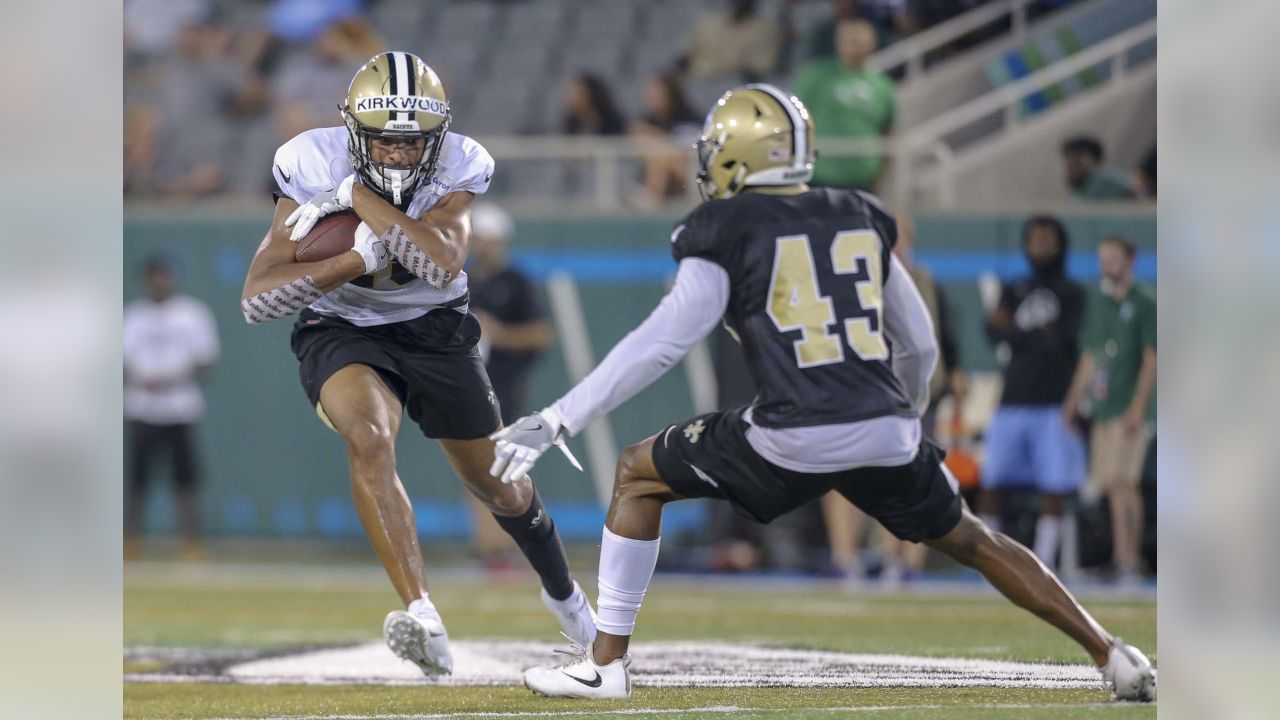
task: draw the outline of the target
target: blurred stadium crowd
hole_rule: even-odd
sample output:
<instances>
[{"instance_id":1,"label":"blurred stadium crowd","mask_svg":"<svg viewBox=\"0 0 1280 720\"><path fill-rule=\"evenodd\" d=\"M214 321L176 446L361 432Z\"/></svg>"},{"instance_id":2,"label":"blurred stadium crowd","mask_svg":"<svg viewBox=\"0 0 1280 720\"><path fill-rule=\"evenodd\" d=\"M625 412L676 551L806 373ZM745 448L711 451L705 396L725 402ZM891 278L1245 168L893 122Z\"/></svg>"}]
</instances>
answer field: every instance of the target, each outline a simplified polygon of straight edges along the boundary
<instances>
[{"instance_id":1,"label":"blurred stadium crowd","mask_svg":"<svg viewBox=\"0 0 1280 720\"><path fill-rule=\"evenodd\" d=\"M128 198L190 199L224 195L262 198L269 184L267 161L275 147L303 130L339 124L336 105L357 66L380 50L398 48L421 53L444 79L458 131L475 136L546 135L630 136L639 144L670 136L672 152L647 155L633 203L644 208L686 193L690 172L687 145L700 125L702 113L725 88L744 81L765 80L793 89L809 105L821 136L887 138L895 129L895 68L887 74L863 65L871 54L982 4L984 0L525 0L125 0L125 191ZM1090 173L1102 163L1104 148L1096 138L1081 137L1062 148L1074 168L1071 183L1080 197L1114 199L1154 194L1154 152L1143 167ZM875 189L888 163L875 156L820 158L817 182ZM1008 17L959 37L923 58L927 65L1008 30ZM1075 0L1034 0L1025 7L1029 19L1059 10ZM494 184L543 183L537 173L505 173ZM856 101L835 94L852 79L862 83Z\"/></svg>"},{"instance_id":2,"label":"blurred stadium crowd","mask_svg":"<svg viewBox=\"0 0 1280 720\"><path fill-rule=\"evenodd\" d=\"M443 76L458 132L480 137L544 135L612 136L664 147L643 157L635 183L633 210L689 198L693 170L690 150L704 111L726 87L761 79L788 87L808 104L820 136L892 139L901 66L881 71L865 65L868 56L978 6L985 0L502 0L125 0L125 191L127 200L267 199L270 186L269 159L276 146L305 129L338 125L337 106L356 67L388 47L417 52ZM969 379L957 356L946 294L925 266L912 263L913 221L903 212L898 252L931 307L943 353L926 428L951 448L949 462L974 504L992 523L1028 542L1051 566L1071 546L1069 565L1112 566L1115 578L1130 584L1155 566L1154 521L1142 509L1154 499L1152 387L1142 387L1147 349L1154 365L1154 293L1133 284L1134 245L1124 237L1109 238L1098 249L1103 278L1088 290L1062 275L1069 242L1063 223L1050 215L1028 219L1021 236L1033 274L991 298L987 336L1004 364L1004 397L985 438L976 438L961 420ZM855 583L874 575L896 585L920 574L924 551L884 537L864 551L865 522L839 498L805 508L769 527L751 526L724 508L713 509L705 554L681 554L675 563L732 572L766 567L841 574ZM474 301L500 360L507 342L522 370L503 415L518 417L529 366L552 341L530 281L506 265L505 246L514 232L511 220L489 205L480 246L498 247L475 274ZM1154 146L1134 167L1111 166L1100 138L1080 133L1060 143L1062 183L1077 200L1138 200L1156 195ZM871 155L819 158L814 183L881 191L891 158ZM753 393L735 345L719 335L712 342L721 405L749 403ZM1088 484L1095 501L1076 506L1076 492L1086 473L1084 445L1060 446L1066 426L1087 430L1086 414L1093 414L1092 471L1104 462L1110 474ZM922 58L926 67L1009 30L1007 18L959 37ZM499 566L507 549L480 523L475 545L482 556ZM1031 494L995 490L1028 467L1034 470ZM1025 3L1031 18L1059 11L1076 0L1041 0ZM188 393L211 360L193 353L182 390ZM139 299L131 317L151 317L166 298ZM1126 424L1118 439L1098 433L1109 420ZM979 468L971 445L986 440L985 467ZM819 563L804 549L817 543L831 548ZM993 442L1008 472L993 478ZM1010 420L1010 411L1034 406L1036 418ZM484 280L491 286L505 299L489 303ZM131 481L139 493L148 485L140 470ZM1060 519L1075 513L1081 526L1079 544L1075 526ZM141 341L138 368L152 360ZM1047 476L1063 480L1058 486L1037 487ZM495 188L505 181L500 156ZM136 508L129 529L142 527ZM1113 511L1095 500L1104 492Z\"/></svg>"}]
</instances>

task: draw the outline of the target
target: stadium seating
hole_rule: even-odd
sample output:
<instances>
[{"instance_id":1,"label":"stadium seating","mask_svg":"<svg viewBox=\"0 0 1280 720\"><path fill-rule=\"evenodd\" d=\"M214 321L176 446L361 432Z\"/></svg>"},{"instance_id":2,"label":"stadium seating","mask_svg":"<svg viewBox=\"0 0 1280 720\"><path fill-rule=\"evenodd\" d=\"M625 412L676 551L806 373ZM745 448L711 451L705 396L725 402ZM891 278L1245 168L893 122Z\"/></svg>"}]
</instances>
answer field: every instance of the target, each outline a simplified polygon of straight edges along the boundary
<instances>
[{"instance_id":1,"label":"stadium seating","mask_svg":"<svg viewBox=\"0 0 1280 720\"><path fill-rule=\"evenodd\" d=\"M366 4L368 19L390 46L420 54L444 78L454 112L454 130L480 137L557 133L562 119L565 83L572 74L588 71L602 77L626 119L637 119L643 112L643 87L651 75L673 67L685 50L689 32L703 13L724 7L718 0L539 0L535 2L464 0L432 3L371 0ZM1085 0L1032 23L1026 42L1014 43L1006 33L929 67L899 86L898 133L903 134L917 124L1101 40L1152 15L1155 0ZM265 159L281 141L270 118L260 117L239 122L242 128L234 153L237 167L228 170L236 187L250 193L266 189ZM560 167L556 172L519 167L532 164L505 160L494 195L532 197L560 197L590 181L589 172ZM785 86L801 60L809 33L831 13L829 0L797 0L789 9L795 40L777 76L768 79ZM1096 82L1098 74L1086 72L1028 99L1028 108L1041 109ZM694 108L706 107L739 78L726 77L689 81L684 89ZM263 5L247 0L227 0L225 19L232 27L246 29L262 25ZM948 141L979 139L995 127L966 129L973 137L948 137ZM758 11L771 17L777 7L762 2ZM303 50L285 44L276 58ZM624 170L624 190L634 173Z\"/></svg>"}]
</instances>

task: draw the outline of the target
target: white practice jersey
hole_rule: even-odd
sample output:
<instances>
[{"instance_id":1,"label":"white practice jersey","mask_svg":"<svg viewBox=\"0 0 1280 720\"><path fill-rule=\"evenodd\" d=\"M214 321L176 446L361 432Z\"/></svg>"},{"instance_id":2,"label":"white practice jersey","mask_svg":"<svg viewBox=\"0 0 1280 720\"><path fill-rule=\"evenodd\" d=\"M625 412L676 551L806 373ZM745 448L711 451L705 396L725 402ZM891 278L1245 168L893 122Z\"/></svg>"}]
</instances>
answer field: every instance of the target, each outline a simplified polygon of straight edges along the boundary
<instances>
[{"instance_id":1,"label":"white practice jersey","mask_svg":"<svg viewBox=\"0 0 1280 720\"><path fill-rule=\"evenodd\" d=\"M316 312L340 317L358 326L371 326L406 321L422 316L432 309L467 295L467 276L463 271L445 288L439 289L408 273L393 262L387 268L374 274L369 288L348 283L326 294L309 307ZM311 130L300 134L281 146L276 152L273 169L275 180L282 193L302 205L317 193L332 188L352 173L348 150L348 131L344 126ZM416 220L450 192L464 191L478 195L487 191L494 168L494 160L476 140L453 132L447 132L435 173L418 188L405 213ZM466 313L466 305L455 308Z\"/></svg>"},{"instance_id":2,"label":"white practice jersey","mask_svg":"<svg viewBox=\"0 0 1280 720\"><path fill-rule=\"evenodd\" d=\"M159 425L196 423L203 415L205 406L197 376L199 369L213 364L219 355L219 340L214 316L205 304L189 296L176 295L160 303L143 297L126 305L123 316L124 415L128 419Z\"/></svg>"}]
</instances>

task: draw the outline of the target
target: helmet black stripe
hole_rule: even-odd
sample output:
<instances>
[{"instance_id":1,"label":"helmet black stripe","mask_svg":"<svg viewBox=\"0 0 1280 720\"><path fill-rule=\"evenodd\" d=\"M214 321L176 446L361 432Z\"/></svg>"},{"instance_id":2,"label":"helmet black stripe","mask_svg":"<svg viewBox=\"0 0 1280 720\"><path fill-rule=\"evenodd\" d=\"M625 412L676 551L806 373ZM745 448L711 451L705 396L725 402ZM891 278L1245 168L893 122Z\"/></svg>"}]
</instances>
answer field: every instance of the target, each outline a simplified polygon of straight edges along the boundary
<instances>
[{"instance_id":1,"label":"helmet black stripe","mask_svg":"<svg viewBox=\"0 0 1280 720\"><path fill-rule=\"evenodd\" d=\"M400 90L400 82L398 69L396 61L394 57L395 53L389 52L385 55L387 61L389 77L389 94L394 95L398 95ZM398 112L390 116L394 119L401 119Z\"/></svg>"},{"instance_id":2,"label":"helmet black stripe","mask_svg":"<svg viewBox=\"0 0 1280 720\"><path fill-rule=\"evenodd\" d=\"M406 53L398 53L404 58L406 65L406 71L405 75L407 82L407 94L412 97L417 95L416 84L416 65L414 61L414 57ZM416 111L411 110L407 114L407 120L413 121L416 120Z\"/></svg>"}]
</instances>

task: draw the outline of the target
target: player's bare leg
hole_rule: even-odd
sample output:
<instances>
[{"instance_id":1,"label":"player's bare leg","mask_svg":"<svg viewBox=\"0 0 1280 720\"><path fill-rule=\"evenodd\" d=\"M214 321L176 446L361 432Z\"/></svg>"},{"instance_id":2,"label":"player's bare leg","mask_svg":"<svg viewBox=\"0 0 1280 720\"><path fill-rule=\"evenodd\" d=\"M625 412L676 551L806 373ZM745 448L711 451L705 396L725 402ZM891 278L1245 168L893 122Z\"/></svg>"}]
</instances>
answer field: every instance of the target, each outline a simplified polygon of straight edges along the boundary
<instances>
[{"instance_id":1,"label":"player's bare leg","mask_svg":"<svg viewBox=\"0 0 1280 720\"><path fill-rule=\"evenodd\" d=\"M542 601L557 619L566 635L582 646L589 645L595 635L595 618L587 597L570 575L564 548L551 517L545 510L531 480L527 475L508 485L488 472L494 461L494 441L486 437L472 440L441 439L440 444L459 478L475 498L485 505L499 525L515 542L542 581Z\"/></svg>"},{"instance_id":2,"label":"player's bare leg","mask_svg":"<svg viewBox=\"0 0 1280 720\"><path fill-rule=\"evenodd\" d=\"M618 538L642 541L656 541L660 536L662 509L666 503L681 498L661 478L651 458L656 435L623 451L618 462L613 492L606 519L606 529ZM627 654L631 634L613 634L599 629L592 651L595 663L605 665ZM598 610L603 614L606 609L603 588ZM653 570L651 565L648 570L650 578ZM603 557L600 570L604 571ZM643 584L648 585L648 577Z\"/></svg>"},{"instance_id":3,"label":"player's bare leg","mask_svg":"<svg viewBox=\"0 0 1280 720\"><path fill-rule=\"evenodd\" d=\"M661 480L652 460L653 437L624 451L619 459L612 498L602 539L599 578L597 633L594 641L568 663L555 667L535 667L524 671L525 684L536 693L556 697L578 697L598 699L618 699L630 697L631 685L626 654L637 614L656 565L663 504L680 498Z\"/></svg>"},{"instance_id":4,"label":"player's bare leg","mask_svg":"<svg viewBox=\"0 0 1280 720\"><path fill-rule=\"evenodd\" d=\"M456 474L467 489L495 515L507 517L517 516L528 510L533 498L533 484L528 476L508 485L489 474L488 470L493 461L494 453L494 442L486 437L472 440L442 439L439 442Z\"/></svg>"},{"instance_id":5,"label":"player's bare leg","mask_svg":"<svg viewBox=\"0 0 1280 720\"><path fill-rule=\"evenodd\" d=\"M347 445L354 503L365 531L400 598L407 605L427 594L427 583L419 544L415 518L406 492L396 472L395 461L395 444L402 413L401 403L375 370L366 365L352 364L342 368L327 380L321 389L320 402L324 412Z\"/></svg>"},{"instance_id":6,"label":"player's bare leg","mask_svg":"<svg viewBox=\"0 0 1280 720\"><path fill-rule=\"evenodd\" d=\"M342 368L323 384L319 402L326 416L347 443L354 503L367 536L408 611L394 610L384 620L383 630L388 646L396 655L417 665L428 677L452 672L453 662L446 629L427 593L427 585L412 506L395 469L395 444L402 413L401 403L373 368L355 363Z\"/></svg>"},{"instance_id":7,"label":"player's bare leg","mask_svg":"<svg viewBox=\"0 0 1280 720\"><path fill-rule=\"evenodd\" d=\"M1053 625L1075 640L1089 653L1113 691L1113 699L1151 701L1155 693L1155 674L1148 660L1141 652L1109 634L1070 594L1030 550L1003 534L991 530L964 508L959 525L942 538L925 542L929 546L946 553L961 563L977 569L1001 592L1014 603Z\"/></svg>"},{"instance_id":8,"label":"player's bare leg","mask_svg":"<svg viewBox=\"0 0 1280 720\"><path fill-rule=\"evenodd\" d=\"M517 549L512 540L497 523L489 508L471 493L467 492L465 500L472 519L471 542L471 549L481 560L487 569L497 571L509 569L509 556Z\"/></svg>"},{"instance_id":9,"label":"player's bare leg","mask_svg":"<svg viewBox=\"0 0 1280 720\"><path fill-rule=\"evenodd\" d=\"M1058 628L1079 643L1099 666L1106 664L1113 638L1070 594L1048 568L1028 549L1002 533L991 531L965 508L958 526L942 538L925 542L929 546L945 553L964 565L977 569L1008 599Z\"/></svg>"}]
</instances>

